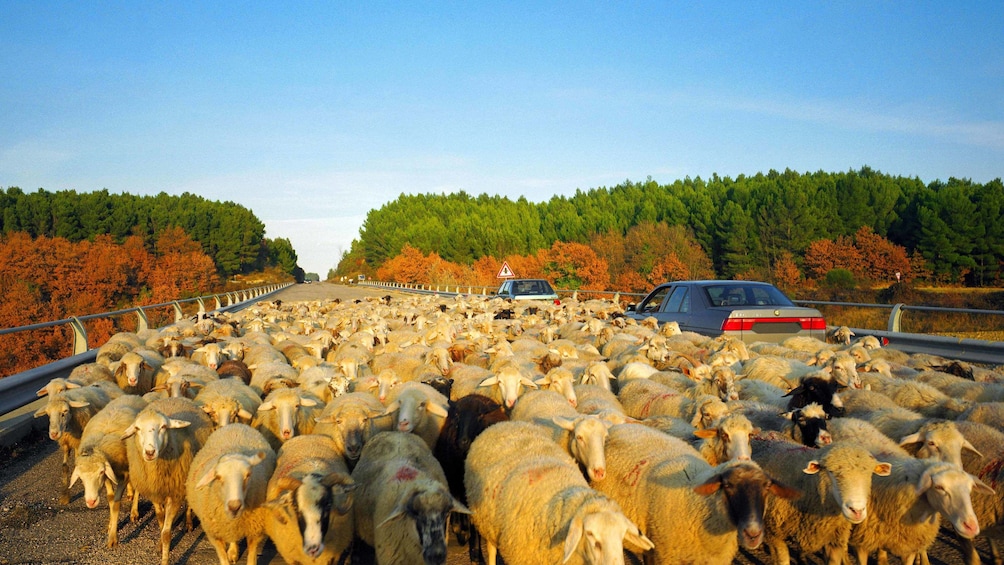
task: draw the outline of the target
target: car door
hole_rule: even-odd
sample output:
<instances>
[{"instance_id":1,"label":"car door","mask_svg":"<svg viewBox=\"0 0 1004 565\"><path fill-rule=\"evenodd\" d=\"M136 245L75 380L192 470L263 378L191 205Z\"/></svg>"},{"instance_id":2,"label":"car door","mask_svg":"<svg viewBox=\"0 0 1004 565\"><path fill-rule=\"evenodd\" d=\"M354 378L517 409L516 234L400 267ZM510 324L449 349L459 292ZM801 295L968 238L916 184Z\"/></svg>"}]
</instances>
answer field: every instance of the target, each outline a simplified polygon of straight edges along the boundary
<instances>
[{"instance_id":1,"label":"car door","mask_svg":"<svg viewBox=\"0 0 1004 565\"><path fill-rule=\"evenodd\" d=\"M511 296L510 289L512 281L506 280L502 284L499 288L497 292L496 291L497 296L504 298L508 298Z\"/></svg>"},{"instance_id":2,"label":"car door","mask_svg":"<svg viewBox=\"0 0 1004 565\"><path fill-rule=\"evenodd\" d=\"M660 325L671 321L675 321L680 324L681 329L687 329L689 325L691 308L689 287L685 285L668 285L659 288L652 292L637 308L637 313L642 317L653 316L659 321Z\"/></svg>"}]
</instances>

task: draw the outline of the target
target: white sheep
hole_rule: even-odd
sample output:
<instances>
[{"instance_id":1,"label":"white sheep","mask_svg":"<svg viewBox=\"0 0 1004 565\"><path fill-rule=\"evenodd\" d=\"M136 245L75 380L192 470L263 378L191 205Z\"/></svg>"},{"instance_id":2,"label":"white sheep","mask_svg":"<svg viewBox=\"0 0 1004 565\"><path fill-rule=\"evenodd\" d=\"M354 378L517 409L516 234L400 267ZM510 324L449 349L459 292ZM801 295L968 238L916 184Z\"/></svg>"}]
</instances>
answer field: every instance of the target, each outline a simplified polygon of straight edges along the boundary
<instances>
[{"instance_id":1,"label":"white sheep","mask_svg":"<svg viewBox=\"0 0 1004 565\"><path fill-rule=\"evenodd\" d=\"M186 495L189 506L198 518L207 538L215 549L221 565L230 565L238 560L238 542L244 538L247 542L247 565L256 565L259 551L266 538L266 523L269 513L265 505L268 481L276 466L276 455L261 433L245 424L233 423L222 427L213 432L192 460L186 483Z\"/></svg>"},{"instance_id":2,"label":"white sheep","mask_svg":"<svg viewBox=\"0 0 1004 565\"><path fill-rule=\"evenodd\" d=\"M252 388L239 379L231 378L225 378L209 382L199 391L194 400L210 417L216 425L221 427L231 423L239 422L247 424L251 422L261 404L262 400Z\"/></svg>"},{"instance_id":3,"label":"white sheep","mask_svg":"<svg viewBox=\"0 0 1004 565\"><path fill-rule=\"evenodd\" d=\"M323 408L323 402L315 396L304 390L300 389L281 388L271 392L259 406L251 425L260 431L276 451L281 444L296 435L312 433L315 425L315 417Z\"/></svg>"},{"instance_id":4,"label":"white sheep","mask_svg":"<svg viewBox=\"0 0 1004 565\"><path fill-rule=\"evenodd\" d=\"M295 437L284 443L278 453L275 472L268 483L267 506L271 512L271 518L266 521L266 531L285 562L317 565L340 562L351 545L354 535L353 492L355 488L342 454L329 436L309 434Z\"/></svg>"},{"instance_id":5,"label":"white sheep","mask_svg":"<svg viewBox=\"0 0 1004 565\"><path fill-rule=\"evenodd\" d=\"M61 504L68 504L71 468L70 463L71 457L76 455L84 429L89 420L111 400L102 388L91 386L69 389L49 397L45 407L38 409L34 414L35 419L47 415L49 419L48 432L50 439L57 441L63 455L62 462L61 485L59 500Z\"/></svg>"},{"instance_id":6,"label":"white sheep","mask_svg":"<svg viewBox=\"0 0 1004 565\"><path fill-rule=\"evenodd\" d=\"M351 392L332 400L316 418L316 423L313 433L326 435L334 441L339 451L346 459L351 468L358 459L365 442L378 431L391 429L390 418L383 416L385 408L373 395L363 392Z\"/></svg>"},{"instance_id":7,"label":"white sheep","mask_svg":"<svg viewBox=\"0 0 1004 565\"><path fill-rule=\"evenodd\" d=\"M122 495L128 483L128 460L125 446L119 437L134 421L138 413L146 406L146 402L134 395L123 395L109 403L89 420L84 429L70 481L70 487L79 479L83 483L85 504L89 508L96 508L101 490L105 486L109 508L109 516L106 547L113 547L118 544L118 520ZM130 518L134 522L138 517L138 495L133 494Z\"/></svg>"},{"instance_id":8,"label":"white sheep","mask_svg":"<svg viewBox=\"0 0 1004 565\"><path fill-rule=\"evenodd\" d=\"M576 397L576 412L587 414L596 414L609 409L624 414L624 409L614 393L604 387L597 385L576 384L573 386Z\"/></svg>"},{"instance_id":9,"label":"white sheep","mask_svg":"<svg viewBox=\"0 0 1004 565\"><path fill-rule=\"evenodd\" d=\"M714 427L697 430L693 434L702 440L697 444L697 448L702 457L712 466L734 460L738 461L749 460L751 456L750 441L751 435L759 432L752 424L748 418L742 414L736 413L726 415L714 423Z\"/></svg>"},{"instance_id":10,"label":"white sheep","mask_svg":"<svg viewBox=\"0 0 1004 565\"><path fill-rule=\"evenodd\" d=\"M737 555L739 541L745 548L754 549L764 540L763 499L766 494L785 497L798 496L796 492L771 479L754 463L747 461L712 467L685 441L639 425L625 424L611 428L608 450L609 478L593 487L617 501L625 513L654 544L652 554L644 561L655 563L683 563L728 564Z\"/></svg>"},{"instance_id":11,"label":"white sheep","mask_svg":"<svg viewBox=\"0 0 1004 565\"><path fill-rule=\"evenodd\" d=\"M428 384L417 382L407 382L397 387L389 398L384 414L392 416L393 424L398 431L414 433L424 440L430 449L434 448L444 424L448 413L449 403L448 399Z\"/></svg>"},{"instance_id":12,"label":"white sheep","mask_svg":"<svg viewBox=\"0 0 1004 565\"><path fill-rule=\"evenodd\" d=\"M657 415L666 415L684 418L685 406L693 401L680 392L664 384L648 379L636 379L630 381L622 387L618 394L618 399L623 407L626 414L632 418L641 419Z\"/></svg>"},{"instance_id":13,"label":"white sheep","mask_svg":"<svg viewBox=\"0 0 1004 565\"><path fill-rule=\"evenodd\" d=\"M563 396L568 402L573 407L577 406L578 400L575 390L575 378L572 372L566 368L560 367L554 367L548 371L545 375L534 380L540 390L552 390L557 392Z\"/></svg>"},{"instance_id":14,"label":"white sheep","mask_svg":"<svg viewBox=\"0 0 1004 565\"><path fill-rule=\"evenodd\" d=\"M352 476L356 488L354 510L357 534L366 543L375 548L377 565L446 564L446 548L447 516L452 512L470 513L466 507L451 496L442 467L426 444L414 434L392 431L378 433L365 444Z\"/></svg>"},{"instance_id":15,"label":"white sheep","mask_svg":"<svg viewBox=\"0 0 1004 565\"><path fill-rule=\"evenodd\" d=\"M161 551L161 565L168 565L173 522L185 501L187 476L193 457L206 441L213 428L212 421L192 400L185 398L167 398L150 403L137 416L134 422L121 436L126 442L130 482L133 486L136 494L148 499L153 503L159 526L159 544Z\"/></svg>"},{"instance_id":16,"label":"white sheep","mask_svg":"<svg viewBox=\"0 0 1004 565\"><path fill-rule=\"evenodd\" d=\"M529 378L517 367L513 365L504 365L495 373L477 382L467 379L455 381L453 386L456 391L451 390L451 398L456 399L468 394L475 393L482 394L503 405L506 410L511 410L519 396L527 388L538 388L535 382Z\"/></svg>"},{"instance_id":17,"label":"white sheep","mask_svg":"<svg viewBox=\"0 0 1004 565\"><path fill-rule=\"evenodd\" d=\"M618 565L624 563L623 549L625 544L643 551L652 549L652 542L638 531L638 527L625 517L617 503L589 487L571 456L551 440L546 431L530 422L509 422L491 425L475 439L465 462L465 487L474 524L487 543L489 565L495 565L500 552L508 565L560 563L599 565Z\"/></svg>"},{"instance_id":18,"label":"white sheep","mask_svg":"<svg viewBox=\"0 0 1004 565\"><path fill-rule=\"evenodd\" d=\"M867 519L872 474L883 476L890 474L890 464L877 461L864 447L837 443L818 449L802 446L775 434L766 434L752 439L753 458L769 475L802 492L802 496L794 500L777 498L769 499L765 516L767 529L766 541L776 565L787 565L790 561L788 543L792 543L802 552L810 554L824 549L829 564L835 565L845 558L852 526Z\"/></svg>"},{"instance_id":19,"label":"white sheep","mask_svg":"<svg viewBox=\"0 0 1004 565\"><path fill-rule=\"evenodd\" d=\"M511 420L532 422L545 428L556 443L564 449L585 469L590 481L602 481L606 473L604 446L611 424L595 415L580 414L560 395L553 391L530 391L520 397L510 415Z\"/></svg>"}]
</instances>

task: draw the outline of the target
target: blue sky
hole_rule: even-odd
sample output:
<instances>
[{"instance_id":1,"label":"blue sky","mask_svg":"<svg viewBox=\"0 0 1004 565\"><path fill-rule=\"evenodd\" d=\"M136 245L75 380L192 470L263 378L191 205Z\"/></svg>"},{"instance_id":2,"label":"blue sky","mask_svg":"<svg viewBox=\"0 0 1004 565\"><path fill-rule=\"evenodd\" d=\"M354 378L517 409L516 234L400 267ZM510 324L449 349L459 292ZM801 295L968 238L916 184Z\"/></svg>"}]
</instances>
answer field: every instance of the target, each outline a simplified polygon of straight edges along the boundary
<instances>
[{"instance_id":1,"label":"blue sky","mask_svg":"<svg viewBox=\"0 0 1004 565\"><path fill-rule=\"evenodd\" d=\"M651 177L662 184L686 177L733 176L775 170L843 171L867 165L882 172L930 181L955 177L984 182L1001 177L1004 160L1004 9L999 2L450 2L61 2L2 0L0 16L0 187L144 194L188 192L245 205L266 223L266 236L290 238L305 270L325 275L355 238L367 212L407 193L468 191L543 201L557 195Z\"/></svg>"}]
</instances>

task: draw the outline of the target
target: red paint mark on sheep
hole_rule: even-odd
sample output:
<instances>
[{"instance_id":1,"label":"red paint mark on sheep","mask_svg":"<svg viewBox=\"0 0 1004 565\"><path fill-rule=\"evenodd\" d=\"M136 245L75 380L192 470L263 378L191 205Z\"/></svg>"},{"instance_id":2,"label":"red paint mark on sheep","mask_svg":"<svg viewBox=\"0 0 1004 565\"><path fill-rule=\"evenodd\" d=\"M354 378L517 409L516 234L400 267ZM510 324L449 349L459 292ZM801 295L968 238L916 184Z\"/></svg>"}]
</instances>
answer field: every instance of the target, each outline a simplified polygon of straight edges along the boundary
<instances>
[{"instance_id":1,"label":"red paint mark on sheep","mask_svg":"<svg viewBox=\"0 0 1004 565\"><path fill-rule=\"evenodd\" d=\"M677 396L677 393L662 393L664 394L652 396L643 406L641 412L641 418L643 419L648 417L652 406L654 403L660 400Z\"/></svg>"},{"instance_id":2,"label":"red paint mark on sheep","mask_svg":"<svg viewBox=\"0 0 1004 565\"><path fill-rule=\"evenodd\" d=\"M649 462L647 459L643 459L634 466L631 471L626 474L622 480L627 486L636 486L640 480L643 467L647 466Z\"/></svg>"},{"instance_id":3,"label":"red paint mark on sheep","mask_svg":"<svg viewBox=\"0 0 1004 565\"><path fill-rule=\"evenodd\" d=\"M415 479L418 475L418 470L413 467L409 466L402 466L398 470L394 476L394 480L398 482L410 481Z\"/></svg>"}]
</instances>

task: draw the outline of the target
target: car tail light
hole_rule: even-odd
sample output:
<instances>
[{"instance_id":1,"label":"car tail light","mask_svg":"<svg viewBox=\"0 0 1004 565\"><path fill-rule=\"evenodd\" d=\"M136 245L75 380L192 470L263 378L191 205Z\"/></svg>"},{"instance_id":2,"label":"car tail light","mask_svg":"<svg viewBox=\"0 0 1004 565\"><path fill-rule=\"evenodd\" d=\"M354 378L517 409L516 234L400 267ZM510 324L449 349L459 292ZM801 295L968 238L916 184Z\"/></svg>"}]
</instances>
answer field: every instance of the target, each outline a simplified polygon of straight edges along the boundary
<instances>
[{"instance_id":1,"label":"car tail light","mask_svg":"<svg viewBox=\"0 0 1004 565\"><path fill-rule=\"evenodd\" d=\"M820 317L789 317L785 318L730 318L725 321L722 326L722 331L752 331L753 325L762 323L766 324L781 323L797 323L805 330L826 330L826 323L824 318Z\"/></svg>"}]
</instances>

